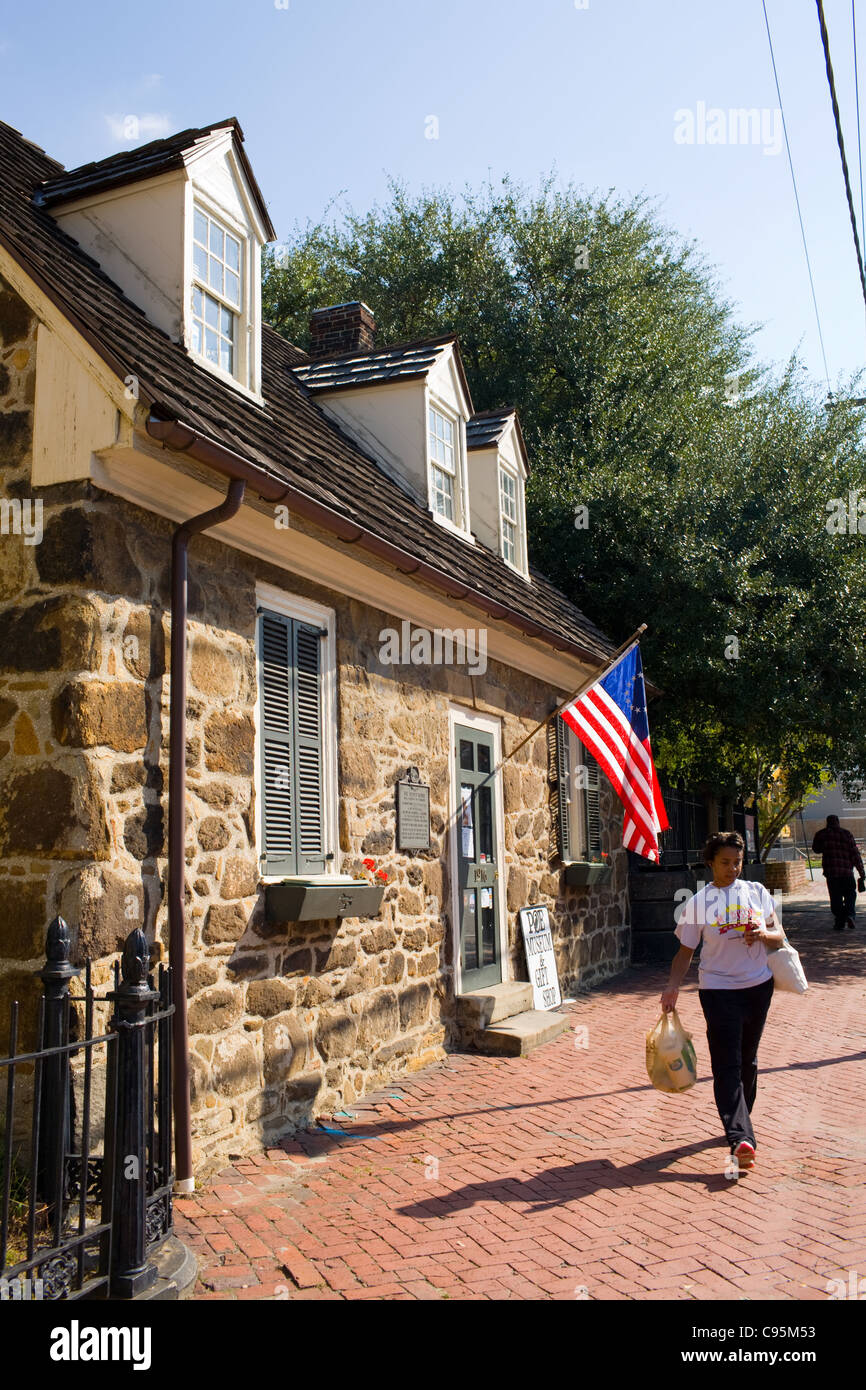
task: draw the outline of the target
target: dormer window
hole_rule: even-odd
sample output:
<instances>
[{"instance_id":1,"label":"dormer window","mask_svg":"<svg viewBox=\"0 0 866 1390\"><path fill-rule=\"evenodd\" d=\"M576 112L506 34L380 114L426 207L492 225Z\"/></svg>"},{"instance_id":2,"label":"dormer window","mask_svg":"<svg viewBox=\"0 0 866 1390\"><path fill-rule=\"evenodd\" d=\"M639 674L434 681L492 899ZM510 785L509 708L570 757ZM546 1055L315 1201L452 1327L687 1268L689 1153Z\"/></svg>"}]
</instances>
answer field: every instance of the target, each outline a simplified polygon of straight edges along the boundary
<instances>
[{"instance_id":1,"label":"dormer window","mask_svg":"<svg viewBox=\"0 0 866 1390\"><path fill-rule=\"evenodd\" d=\"M235 374L239 325L242 309L242 242L213 217L196 206L194 215L192 315L191 349L231 375Z\"/></svg>"},{"instance_id":2,"label":"dormer window","mask_svg":"<svg viewBox=\"0 0 866 1390\"><path fill-rule=\"evenodd\" d=\"M519 530L517 498L518 481L516 477L501 466L499 471L500 485L500 503L503 558L513 565L518 565Z\"/></svg>"},{"instance_id":3,"label":"dormer window","mask_svg":"<svg viewBox=\"0 0 866 1390\"><path fill-rule=\"evenodd\" d=\"M429 410L429 444L431 467L431 489L433 510L451 521L455 522L455 486L457 479L454 440L454 424L431 406Z\"/></svg>"},{"instance_id":4,"label":"dormer window","mask_svg":"<svg viewBox=\"0 0 866 1390\"><path fill-rule=\"evenodd\" d=\"M469 531L469 506L464 458L465 452L463 423L460 416L449 411L438 401L430 405L428 397L428 500L433 516L443 524L456 529L465 539L473 540Z\"/></svg>"}]
</instances>

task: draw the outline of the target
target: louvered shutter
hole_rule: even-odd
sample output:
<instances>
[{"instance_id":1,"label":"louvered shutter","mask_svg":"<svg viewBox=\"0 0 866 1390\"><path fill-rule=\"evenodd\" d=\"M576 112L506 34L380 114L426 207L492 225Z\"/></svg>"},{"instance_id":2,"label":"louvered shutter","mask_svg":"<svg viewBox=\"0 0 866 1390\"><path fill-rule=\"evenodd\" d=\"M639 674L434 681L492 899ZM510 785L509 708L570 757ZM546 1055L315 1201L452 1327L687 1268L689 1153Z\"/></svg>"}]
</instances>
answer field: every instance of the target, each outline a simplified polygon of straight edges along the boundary
<instances>
[{"instance_id":1,"label":"louvered shutter","mask_svg":"<svg viewBox=\"0 0 866 1390\"><path fill-rule=\"evenodd\" d=\"M297 817L297 874L323 873L327 867L324 833L323 749L322 736L322 687L321 632L308 624L294 622L295 709L295 778Z\"/></svg>"},{"instance_id":2,"label":"louvered shutter","mask_svg":"<svg viewBox=\"0 0 866 1390\"><path fill-rule=\"evenodd\" d=\"M587 840L586 851L588 856L599 855L601 851L600 792L600 766L588 749L583 748L584 762L586 770L585 804L586 810L586 832Z\"/></svg>"},{"instance_id":3,"label":"louvered shutter","mask_svg":"<svg viewBox=\"0 0 866 1390\"><path fill-rule=\"evenodd\" d=\"M565 863L573 858L572 840L571 791L571 767L569 729L564 720L557 714L552 722L555 726L556 781L556 815L559 856Z\"/></svg>"},{"instance_id":4,"label":"louvered shutter","mask_svg":"<svg viewBox=\"0 0 866 1390\"><path fill-rule=\"evenodd\" d=\"M261 745L263 801L263 872L269 874L296 874L295 789L293 714L293 622L281 614L265 611L260 616L260 708L262 712L262 734Z\"/></svg>"}]
</instances>

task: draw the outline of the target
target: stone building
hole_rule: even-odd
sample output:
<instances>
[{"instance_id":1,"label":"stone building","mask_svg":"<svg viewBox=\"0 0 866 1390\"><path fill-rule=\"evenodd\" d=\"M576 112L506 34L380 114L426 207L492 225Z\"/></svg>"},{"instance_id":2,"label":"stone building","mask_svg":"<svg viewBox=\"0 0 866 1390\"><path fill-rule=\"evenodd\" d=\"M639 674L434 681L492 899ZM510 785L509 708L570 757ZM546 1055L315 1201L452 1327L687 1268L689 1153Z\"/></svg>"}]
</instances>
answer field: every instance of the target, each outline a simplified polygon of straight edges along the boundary
<instances>
[{"instance_id":1,"label":"stone building","mask_svg":"<svg viewBox=\"0 0 866 1390\"><path fill-rule=\"evenodd\" d=\"M68 171L9 127L0 126L0 1005L3 1027L11 997L31 1007L47 920L60 911L103 985L123 937L139 923L158 957L185 960L193 1155L199 1173L465 1045L517 1050L564 1024L533 1009L518 909L546 905L563 992L610 977L629 960L627 876L619 805L609 784L558 718L500 766L512 749L611 654L609 640L528 563L523 491L530 463L514 410L475 413L454 336L380 347L368 306L347 303L314 312L310 355L261 323L260 252L274 233L234 119ZM180 535L180 525L224 503L222 518L206 518ZM367 881L381 867L389 879L383 891ZM170 747L172 688L179 741Z\"/></svg>"}]
</instances>

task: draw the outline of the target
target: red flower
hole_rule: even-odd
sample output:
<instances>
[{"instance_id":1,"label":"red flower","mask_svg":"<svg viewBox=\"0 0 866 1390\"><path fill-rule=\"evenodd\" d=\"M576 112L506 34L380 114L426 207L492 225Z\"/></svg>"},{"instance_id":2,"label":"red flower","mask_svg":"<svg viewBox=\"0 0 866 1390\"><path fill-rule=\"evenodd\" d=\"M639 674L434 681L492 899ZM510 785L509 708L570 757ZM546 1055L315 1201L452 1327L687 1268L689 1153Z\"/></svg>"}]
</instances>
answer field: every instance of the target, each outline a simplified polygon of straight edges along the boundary
<instances>
[{"instance_id":1,"label":"red flower","mask_svg":"<svg viewBox=\"0 0 866 1390\"><path fill-rule=\"evenodd\" d=\"M365 867L371 870L373 870L375 866L375 861L371 858L365 858L362 862Z\"/></svg>"},{"instance_id":2,"label":"red flower","mask_svg":"<svg viewBox=\"0 0 866 1390\"><path fill-rule=\"evenodd\" d=\"M388 878L387 872L383 869L379 868L376 872L376 877L380 879L387 884Z\"/></svg>"}]
</instances>

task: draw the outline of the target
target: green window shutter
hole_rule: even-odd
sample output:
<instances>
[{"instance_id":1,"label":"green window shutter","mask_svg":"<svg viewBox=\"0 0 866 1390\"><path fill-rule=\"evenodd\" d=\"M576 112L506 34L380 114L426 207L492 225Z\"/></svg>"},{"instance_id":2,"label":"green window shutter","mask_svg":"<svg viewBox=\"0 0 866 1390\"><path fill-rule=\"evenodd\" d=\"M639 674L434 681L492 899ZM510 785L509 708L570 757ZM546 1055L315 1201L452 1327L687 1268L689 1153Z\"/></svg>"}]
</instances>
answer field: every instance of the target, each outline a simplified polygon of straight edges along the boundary
<instances>
[{"instance_id":1,"label":"green window shutter","mask_svg":"<svg viewBox=\"0 0 866 1390\"><path fill-rule=\"evenodd\" d=\"M585 818L587 841L586 850L589 855L599 855L601 851L601 828L599 799L600 795L600 767L591 753L584 747L584 763L586 770L586 786L584 790L586 814Z\"/></svg>"},{"instance_id":2,"label":"green window shutter","mask_svg":"<svg viewBox=\"0 0 866 1390\"><path fill-rule=\"evenodd\" d=\"M262 871L267 874L292 874L297 872L293 718L293 622L283 615L265 610L260 616L259 667L260 708L262 723L261 752L261 783L263 790L263 856Z\"/></svg>"},{"instance_id":3,"label":"green window shutter","mask_svg":"<svg viewBox=\"0 0 866 1390\"><path fill-rule=\"evenodd\" d=\"M322 731L322 678L321 631L309 624L294 622L295 706L295 775L297 818L297 874L323 873L327 867L324 824L323 750Z\"/></svg>"},{"instance_id":4,"label":"green window shutter","mask_svg":"<svg viewBox=\"0 0 866 1390\"><path fill-rule=\"evenodd\" d=\"M261 782L263 790L263 839L262 872L271 875L305 875L324 872L327 867L324 822L321 631L313 626L267 609L261 611L259 625L259 684L262 727L261 750Z\"/></svg>"},{"instance_id":5,"label":"green window shutter","mask_svg":"<svg viewBox=\"0 0 866 1390\"><path fill-rule=\"evenodd\" d=\"M569 728L558 713L552 722L555 726L555 757L556 779L555 814L559 855L565 863L574 858L572 842L572 823L570 799L570 751Z\"/></svg>"}]
</instances>

